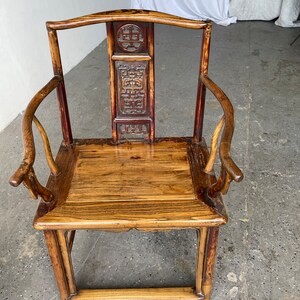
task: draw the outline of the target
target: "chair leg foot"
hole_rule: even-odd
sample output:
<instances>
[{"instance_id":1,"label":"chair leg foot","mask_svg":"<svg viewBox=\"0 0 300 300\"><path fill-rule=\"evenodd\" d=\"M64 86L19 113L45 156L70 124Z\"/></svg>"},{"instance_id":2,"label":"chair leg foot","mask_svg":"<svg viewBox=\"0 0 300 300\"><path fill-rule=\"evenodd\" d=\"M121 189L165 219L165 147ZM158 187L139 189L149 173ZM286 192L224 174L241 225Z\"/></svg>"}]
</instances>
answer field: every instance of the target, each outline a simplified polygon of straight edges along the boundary
<instances>
[{"instance_id":1,"label":"chair leg foot","mask_svg":"<svg viewBox=\"0 0 300 300\"><path fill-rule=\"evenodd\" d=\"M210 227L208 228L201 228L198 232L198 250L196 272L196 294L199 295L199 300L210 300L211 296L212 283L213 273L215 261L217 246L219 227Z\"/></svg>"},{"instance_id":2,"label":"chair leg foot","mask_svg":"<svg viewBox=\"0 0 300 300\"><path fill-rule=\"evenodd\" d=\"M196 294L198 298L197 300L204 300L204 295L201 293L196 293Z\"/></svg>"},{"instance_id":3,"label":"chair leg foot","mask_svg":"<svg viewBox=\"0 0 300 300\"><path fill-rule=\"evenodd\" d=\"M65 232L60 230L56 231L52 231L46 230L44 233L47 245L55 276L61 299L64 300L68 300L72 296L76 294L77 292L74 277L71 259L70 253L67 241Z\"/></svg>"},{"instance_id":4,"label":"chair leg foot","mask_svg":"<svg viewBox=\"0 0 300 300\"><path fill-rule=\"evenodd\" d=\"M211 291L212 285L208 286L210 285L206 285L204 286L203 287L203 291L204 295L203 300L210 300L211 298Z\"/></svg>"},{"instance_id":5,"label":"chair leg foot","mask_svg":"<svg viewBox=\"0 0 300 300\"><path fill-rule=\"evenodd\" d=\"M57 230L57 235L58 243L60 250L65 271L69 288L70 295L74 295L77 294L76 283L75 285L75 280L72 263L70 245L67 237L68 233L67 231L61 230Z\"/></svg>"}]
</instances>

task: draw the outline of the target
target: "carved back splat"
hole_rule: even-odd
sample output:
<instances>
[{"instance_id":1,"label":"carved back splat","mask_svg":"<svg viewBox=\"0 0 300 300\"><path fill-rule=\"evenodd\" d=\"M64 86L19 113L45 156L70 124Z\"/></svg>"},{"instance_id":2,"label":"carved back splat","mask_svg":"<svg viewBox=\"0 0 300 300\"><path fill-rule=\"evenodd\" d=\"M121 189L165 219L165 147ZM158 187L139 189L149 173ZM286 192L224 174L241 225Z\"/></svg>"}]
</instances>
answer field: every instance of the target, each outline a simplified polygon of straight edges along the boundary
<instances>
[{"instance_id":1,"label":"carved back splat","mask_svg":"<svg viewBox=\"0 0 300 300\"><path fill-rule=\"evenodd\" d=\"M143 139L150 142L154 141L155 132L154 109L154 38L153 23L133 22L109 22L107 25L107 31L108 51L110 67L111 101L112 129L113 142L117 142L123 139Z\"/></svg>"}]
</instances>

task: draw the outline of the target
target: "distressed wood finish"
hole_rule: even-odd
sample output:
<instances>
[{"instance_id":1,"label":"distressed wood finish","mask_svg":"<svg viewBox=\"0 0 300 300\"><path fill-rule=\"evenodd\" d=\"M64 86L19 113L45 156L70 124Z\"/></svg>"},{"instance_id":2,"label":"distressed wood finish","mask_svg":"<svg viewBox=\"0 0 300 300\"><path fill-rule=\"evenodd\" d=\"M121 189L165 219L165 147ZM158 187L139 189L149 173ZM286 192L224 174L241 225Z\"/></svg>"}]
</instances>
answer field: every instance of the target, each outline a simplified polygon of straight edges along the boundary
<instances>
[{"instance_id":1,"label":"distressed wood finish","mask_svg":"<svg viewBox=\"0 0 300 300\"><path fill-rule=\"evenodd\" d=\"M212 172L215 162L217 154L218 146L218 140L221 132L224 125L224 117L222 117L218 123L213 134L213 135L211 143L209 159L208 160L205 168L205 172L208 173Z\"/></svg>"},{"instance_id":2,"label":"distressed wood finish","mask_svg":"<svg viewBox=\"0 0 300 300\"><path fill-rule=\"evenodd\" d=\"M218 226L226 223L227 217L221 216L202 203L196 200L182 201L150 201L146 202L140 201L132 202L106 202L97 204L91 203L77 205L67 203L60 207L54 209L46 215L36 220L34 227L39 230L51 229L54 230L60 228L70 230L70 228L83 229L97 229L115 231L127 231L133 229L145 231L151 231L177 229L198 228L202 226Z\"/></svg>"},{"instance_id":3,"label":"distressed wood finish","mask_svg":"<svg viewBox=\"0 0 300 300\"><path fill-rule=\"evenodd\" d=\"M187 142L178 143L170 141L166 141L152 145L148 145L127 143L116 146L112 145L79 145L75 148L78 154L72 182L68 196L67 203L80 203L84 202L95 203L109 201L168 200L190 200L195 199L190 171L190 166L187 157Z\"/></svg>"},{"instance_id":4,"label":"distressed wood finish","mask_svg":"<svg viewBox=\"0 0 300 300\"><path fill-rule=\"evenodd\" d=\"M13 186L17 186L23 182L25 176L28 174L34 163L35 157L35 147L33 134L32 129L32 124L34 117L34 115L37 109L46 96L52 92L59 84L61 82L62 78L58 76L54 76L33 98L28 105L24 113L22 124L23 137L24 153L24 157L20 166L14 174L10 177L9 183Z\"/></svg>"},{"instance_id":5,"label":"distressed wood finish","mask_svg":"<svg viewBox=\"0 0 300 300\"><path fill-rule=\"evenodd\" d=\"M153 23L176 26L193 29L202 29L206 28L208 23L203 21L195 20L191 20L163 13L151 11L144 10L117 10L115 11L101 12L63 21L47 22L47 28L55 30L62 30L80 27L82 26L98 24L100 23L119 22L125 21L128 22L142 22Z\"/></svg>"},{"instance_id":6,"label":"distressed wood finish","mask_svg":"<svg viewBox=\"0 0 300 300\"><path fill-rule=\"evenodd\" d=\"M117 142L117 131L116 124L114 121L116 118L116 99L115 78L115 73L114 62L112 58L114 53L114 48L115 40L113 34L113 23L109 21L106 25L107 31L107 41L108 53L109 63L110 83L110 95L111 99L110 103L111 107L111 117L112 133L112 137L113 141Z\"/></svg>"},{"instance_id":7,"label":"distressed wood finish","mask_svg":"<svg viewBox=\"0 0 300 300\"><path fill-rule=\"evenodd\" d=\"M204 227L197 231L198 239L198 250L196 264L196 287L195 292L199 299L203 299L204 297L202 290L202 286L204 273L205 263L205 254L207 239L207 234L208 228Z\"/></svg>"},{"instance_id":8,"label":"distressed wood finish","mask_svg":"<svg viewBox=\"0 0 300 300\"><path fill-rule=\"evenodd\" d=\"M204 297L205 300L210 300L211 296L212 283L214 267L215 263L217 247L218 240L219 228L217 227L212 227L208 229L208 235L206 240L205 251L205 258L203 274L204 278L203 279L202 285L202 289Z\"/></svg>"},{"instance_id":9,"label":"distressed wood finish","mask_svg":"<svg viewBox=\"0 0 300 300\"><path fill-rule=\"evenodd\" d=\"M234 113L232 105L226 95L208 76L208 69L211 29L211 23L185 19L153 11L121 10L93 14L59 22L47 22L47 26L54 73L54 77L33 97L24 114L23 125L24 158L20 166L10 180L10 185L17 186L23 182L34 198L42 197L34 219L34 227L44 232L60 295L62 300L77 299L146 299L187 299L210 300L213 272L216 253L219 226L226 223L228 218L221 194L227 192L231 181L241 181L244 175L229 156L234 126ZM198 244L195 288L176 288L101 290L77 290L72 265L71 253L76 230L81 229L120 231L135 229L146 231L181 229L194 228L198 233ZM57 31L106 22L109 65L111 99L112 139L91 139L73 140L68 109ZM154 23L177 26L194 29L203 29L202 43L193 137L185 138L155 138ZM57 92L63 136L62 144L54 161L46 132L34 114L45 97L56 88ZM202 136L206 88L213 93L222 107L224 114L213 135L210 153ZM34 172L35 148L31 122L36 124L43 140L47 161L51 172L46 187L40 184ZM218 151L221 162L219 178L215 177L213 169Z\"/></svg>"},{"instance_id":10,"label":"distressed wood finish","mask_svg":"<svg viewBox=\"0 0 300 300\"><path fill-rule=\"evenodd\" d=\"M47 160L50 168L54 175L58 175L58 170L53 160L49 142L46 133L41 125L34 115L37 109L46 96L50 94L54 89L58 87L62 79L60 76L54 76L33 98L28 105L23 116L22 127L23 135L24 157L19 167L11 177L8 182L13 186L16 187L22 183L22 182L29 191L33 199L37 199L40 195L44 201L50 201L54 198L52 192L40 184L35 174L33 166L35 159L35 147L32 126L32 122L35 121L42 136Z\"/></svg>"},{"instance_id":11,"label":"distressed wood finish","mask_svg":"<svg viewBox=\"0 0 300 300\"><path fill-rule=\"evenodd\" d=\"M148 34L147 36L148 40L149 54L152 59L149 62L149 93L150 113L151 122L150 131L150 141L153 142L155 138L155 91L154 93L155 85L155 73L154 58L155 60L154 53L154 23L149 23Z\"/></svg>"},{"instance_id":12,"label":"distressed wood finish","mask_svg":"<svg viewBox=\"0 0 300 300\"><path fill-rule=\"evenodd\" d=\"M159 288L131 289L109 290L80 290L77 296L73 297L72 300L133 300L174 300L178 299L183 300L197 300L198 298L194 293L193 287L180 287L178 288Z\"/></svg>"},{"instance_id":13,"label":"distressed wood finish","mask_svg":"<svg viewBox=\"0 0 300 300\"><path fill-rule=\"evenodd\" d=\"M111 22L107 24L108 46L108 50L110 66L111 98L112 126L112 134L114 142L118 142L123 139L143 139L153 142L155 132L154 125L154 47L153 24L141 22Z\"/></svg>"},{"instance_id":14,"label":"distressed wood finish","mask_svg":"<svg viewBox=\"0 0 300 300\"><path fill-rule=\"evenodd\" d=\"M211 31L212 25L209 21L202 34L202 45L200 63L200 67L198 81L198 86L196 104L195 116L194 129L194 142L199 142L202 137L204 117L205 100L206 92L206 88L204 84L201 79L201 75L207 75L208 71L209 55L210 49L210 45Z\"/></svg>"},{"instance_id":15,"label":"distressed wood finish","mask_svg":"<svg viewBox=\"0 0 300 300\"><path fill-rule=\"evenodd\" d=\"M75 238L76 230L72 230L68 232L68 245L71 253L73 246L74 240Z\"/></svg>"},{"instance_id":16,"label":"distressed wood finish","mask_svg":"<svg viewBox=\"0 0 300 300\"><path fill-rule=\"evenodd\" d=\"M230 101L223 91L207 76L201 74L201 79L205 85L215 96L221 105L224 112L225 123L220 145L220 158L223 165L226 170L230 175L232 179L238 182L243 179L243 175L241 171L233 161L230 155L230 150L231 144L234 128L234 110L232 105Z\"/></svg>"},{"instance_id":17,"label":"distressed wood finish","mask_svg":"<svg viewBox=\"0 0 300 300\"><path fill-rule=\"evenodd\" d=\"M59 245L65 272L69 290L70 295L74 295L78 292L76 287L74 274L72 264L71 253L70 246L67 239L67 232L66 232L62 230L58 230L57 232L57 236L58 244Z\"/></svg>"},{"instance_id":18,"label":"distressed wood finish","mask_svg":"<svg viewBox=\"0 0 300 300\"><path fill-rule=\"evenodd\" d=\"M64 143L68 145L72 144L73 139L70 120L68 107L65 87L64 80L63 71L60 52L59 44L56 30L48 28L48 35L52 60L53 67L53 71L55 76L59 76L61 79L57 87L57 96L59 104L61 123L62 130Z\"/></svg>"},{"instance_id":19,"label":"distressed wood finish","mask_svg":"<svg viewBox=\"0 0 300 300\"><path fill-rule=\"evenodd\" d=\"M224 126L219 149L221 164L222 162L220 175L217 184L212 186L210 189L209 194L211 196L223 190L227 192L229 185L231 179L237 182L241 181L243 178L243 174L242 172L232 159L230 153L231 144L234 128L234 110L232 105L230 101L223 91L205 74L201 74L201 80L206 87L214 94L216 98L219 102L223 110L224 114ZM227 172L230 177L230 180L228 180Z\"/></svg>"},{"instance_id":20,"label":"distressed wood finish","mask_svg":"<svg viewBox=\"0 0 300 300\"><path fill-rule=\"evenodd\" d=\"M68 299L70 295L69 285L68 284L64 266L61 252L59 248L57 236L57 233L54 231L44 231L45 238L48 249L49 254L52 264L53 268L61 299L64 300Z\"/></svg>"},{"instance_id":21,"label":"distressed wood finish","mask_svg":"<svg viewBox=\"0 0 300 300\"><path fill-rule=\"evenodd\" d=\"M59 174L59 170L53 158L52 152L48 137L46 132L44 128L38 119L37 119L34 115L33 120L36 126L40 133L41 137L43 141L44 149L47 162L50 170L53 175L57 175Z\"/></svg>"},{"instance_id":22,"label":"distressed wood finish","mask_svg":"<svg viewBox=\"0 0 300 300\"><path fill-rule=\"evenodd\" d=\"M143 55L125 54L120 53L122 54L113 54L112 56L112 60L115 61L147 61L151 60L151 56L147 55Z\"/></svg>"},{"instance_id":23,"label":"distressed wood finish","mask_svg":"<svg viewBox=\"0 0 300 300\"><path fill-rule=\"evenodd\" d=\"M197 145L197 151L193 148L191 139L178 139L174 138L157 140L155 144L131 143L126 143L115 145L109 140L77 140L70 151L63 146L59 153L58 167L64 169L65 164L73 167L72 176L68 175L68 192L59 193L66 183L65 177L50 177L47 187L52 190L58 205L45 214L43 205L35 220L34 225L36 229L86 229L129 230L133 228L144 230L152 230L174 228L198 228L203 225L214 226L226 223L227 217L222 200L219 195L213 200L220 205L214 204L215 210L211 209L204 193L213 179L211 175L203 173L203 180L197 181L199 169L204 169L206 163L207 151L205 144ZM54 185L60 188L53 189Z\"/></svg>"}]
</instances>

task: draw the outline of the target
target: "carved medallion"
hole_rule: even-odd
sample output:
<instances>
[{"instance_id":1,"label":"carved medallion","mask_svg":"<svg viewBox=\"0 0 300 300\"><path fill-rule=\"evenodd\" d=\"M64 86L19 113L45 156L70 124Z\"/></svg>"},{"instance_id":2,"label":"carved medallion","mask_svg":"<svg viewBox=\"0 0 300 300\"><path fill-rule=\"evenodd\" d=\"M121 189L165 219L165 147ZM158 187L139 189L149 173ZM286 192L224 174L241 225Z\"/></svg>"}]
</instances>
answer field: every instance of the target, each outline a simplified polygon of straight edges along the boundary
<instances>
[{"instance_id":1,"label":"carved medallion","mask_svg":"<svg viewBox=\"0 0 300 300\"><path fill-rule=\"evenodd\" d=\"M144 115L147 111L147 83L146 78L147 62L141 62L137 63L129 62L116 62L116 68L118 75L118 115Z\"/></svg>"},{"instance_id":2,"label":"carved medallion","mask_svg":"<svg viewBox=\"0 0 300 300\"><path fill-rule=\"evenodd\" d=\"M134 24L126 24L119 28L117 32L117 42L120 48L126 52L137 52L143 45L145 41L145 38L142 29L138 26Z\"/></svg>"}]
</instances>

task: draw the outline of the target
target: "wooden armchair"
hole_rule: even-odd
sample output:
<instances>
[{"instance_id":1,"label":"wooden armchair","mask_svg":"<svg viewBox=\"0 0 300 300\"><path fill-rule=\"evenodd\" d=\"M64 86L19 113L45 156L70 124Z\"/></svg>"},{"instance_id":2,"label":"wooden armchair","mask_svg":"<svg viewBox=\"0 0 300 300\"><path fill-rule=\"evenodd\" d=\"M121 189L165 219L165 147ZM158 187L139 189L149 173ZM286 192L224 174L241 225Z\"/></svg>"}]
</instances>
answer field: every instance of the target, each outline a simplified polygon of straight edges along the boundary
<instances>
[{"instance_id":1,"label":"wooden armchair","mask_svg":"<svg viewBox=\"0 0 300 300\"><path fill-rule=\"evenodd\" d=\"M27 107L23 119L24 160L9 181L15 187L23 182L35 199L41 198L34 221L34 228L44 231L61 299L210 299L212 279L219 227L227 222L227 216L221 194L226 193L232 180L241 182L243 174L230 157L230 148L234 125L234 109L224 92L207 76L211 29L211 22L194 21L151 11L124 10L98 13L59 22L47 22L54 73L54 77L36 94ZM133 229L147 231L191 229L197 230L199 239L196 267L196 281L194 287L140 289L98 290L77 290L71 260L71 251L76 230L84 229L95 230L125 231ZM105 22L107 26L107 35L110 75L112 131L112 139L73 139L70 122L57 34L57 30L63 30ZM203 29L203 41L201 55L198 90L196 102L194 133L193 137L155 138L154 47L154 23L164 24L193 29ZM56 88L59 103L63 140L55 160L53 159L48 139L45 131L35 115L36 110L47 95ZM202 135L205 95L206 88L210 90L220 103L224 113L215 130L209 152ZM51 171L46 188L39 182L34 172L35 148L32 127L32 121L36 125L43 139L47 161ZM217 179L213 170L217 153L219 153L221 169Z\"/></svg>"}]
</instances>

